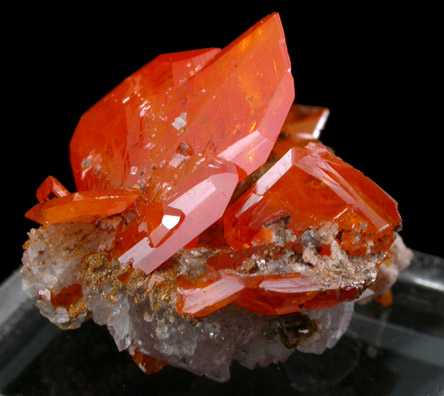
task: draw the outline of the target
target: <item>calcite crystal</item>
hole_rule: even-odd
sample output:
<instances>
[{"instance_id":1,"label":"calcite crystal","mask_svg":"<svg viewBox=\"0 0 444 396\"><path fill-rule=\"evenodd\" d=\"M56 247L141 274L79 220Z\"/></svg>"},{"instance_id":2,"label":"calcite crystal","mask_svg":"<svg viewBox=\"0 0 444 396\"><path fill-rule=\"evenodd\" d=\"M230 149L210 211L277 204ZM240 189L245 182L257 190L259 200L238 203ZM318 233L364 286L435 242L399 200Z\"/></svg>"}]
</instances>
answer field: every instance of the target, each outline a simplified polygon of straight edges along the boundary
<instances>
[{"instance_id":1,"label":"calcite crystal","mask_svg":"<svg viewBox=\"0 0 444 396\"><path fill-rule=\"evenodd\" d=\"M78 192L71 193L50 175L37 190L38 203L25 215L43 226L30 231L22 266L23 287L46 317L63 329L74 329L90 318L109 329L120 351L126 349L145 373L154 373L169 364L221 381L227 380L233 359L250 368L284 360L295 350L318 353L333 346L347 328L356 300L384 296L400 270L408 264L411 254L397 234L401 224L396 202L371 180L333 154L318 138L330 111L325 108L294 104L294 86L285 38L278 13L266 17L224 49L206 49L161 55L134 73L83 115L70 142L71 162Z\"/></svg>"}]
</instances>

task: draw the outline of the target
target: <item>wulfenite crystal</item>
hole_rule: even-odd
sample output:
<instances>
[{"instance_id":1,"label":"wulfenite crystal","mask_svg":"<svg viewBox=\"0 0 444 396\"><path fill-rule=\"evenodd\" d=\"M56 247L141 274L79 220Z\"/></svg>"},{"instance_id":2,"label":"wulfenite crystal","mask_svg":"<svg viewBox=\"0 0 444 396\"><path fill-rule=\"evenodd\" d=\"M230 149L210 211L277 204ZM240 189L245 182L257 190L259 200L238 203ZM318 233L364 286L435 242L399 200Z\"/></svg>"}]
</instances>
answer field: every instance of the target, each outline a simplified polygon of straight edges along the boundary
<instances>
[{"instance_id":1,"label":"wulfenite crystal","mask_svg":"<svg viewBox=\"0 0 444 396\"><path fill-rule=\"evenodd\" d=\"M25 216L43 225L29 234L22 271L24 289L35 299L42 313L63 329L76 328L89 317L110 330L120 351L125 349L146 373L160 371L167 363L220 381L228 379L232 359L251 368L287 358L293 349L318 353L333 346L346 329L352 313L354 301L375 284L378 295L383 295L398 273L387 269L407 266L409 253L397 234L401 221L395 201L364 175L337 157L318 140L330 111L325 108L293 104L295 90L283 31L278 14L267 16L223 50L213 48L161 55L130 76L82 116L70 144L71 162L78 192L71 193L54 177L48 177L37 191L38 202Z\"/></svg>"},{"instance_id":2,"label":"wulfenite crystal","mask_svg":"<svg viewBox=\"0 0 444 396\"><path fill-rule=\"evenodd\" d=\"M71 142L71 162L78 190L140 187L146 192L135 208L143 215L129 221L128 229L137 228L140 233L137 243L123 228L119 236L122 263L133 262L134 267L150 272L191 241L223 215L238 181L255 170L267 160L294 98L293 83L284 35L278 14L273 14L257 24L223 50L213 49L192 51L159 56L127 79L81 117ZM144 216L156 217L154 202L161 204L166 208L182 212L183 218L161 244L150 243L151 225L144 220Z\"/></svg>"}]
</instances>

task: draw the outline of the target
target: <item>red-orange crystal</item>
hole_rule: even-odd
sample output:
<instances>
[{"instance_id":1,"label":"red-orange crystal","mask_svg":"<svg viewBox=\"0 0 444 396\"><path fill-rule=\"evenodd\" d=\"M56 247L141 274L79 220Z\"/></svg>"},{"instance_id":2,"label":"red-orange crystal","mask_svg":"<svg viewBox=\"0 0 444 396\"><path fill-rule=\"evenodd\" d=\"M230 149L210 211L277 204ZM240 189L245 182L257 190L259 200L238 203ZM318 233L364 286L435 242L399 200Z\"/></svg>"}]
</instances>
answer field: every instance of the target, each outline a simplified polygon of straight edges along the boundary
<instances>
[{"instance_id":1,"label":"red-orange crystal","mask_svg":"<svg viewBox=\"0 0 444 396\"><path fill-rule=\"evenodd\" d=\"M132 271L139 269L149 274L164 263L182 248L203 247L211 251L201 275L193 277L182 275L176 279L176 307L179 314L203 317L231 303L261 314L281 315L308 309L325 309L356 298L370 284L371 276L353 280L329 282L334 273L277 271L259 268L257 262L277 262L290 251L302 258L302 236L306 231L314 232L327 225L337 227L335 241L350 257L384 254L390 246L401 221L395 201L369 179L331 153L317 140L329 114L326 108L292 104L294 97L293 78L279 15L275 13L263 19L224 49L211 48L161 55L130 76L82 116L71 141L70 150L71 163L78 192L70 194L54 177L48 177L37 191L38 204L26 213L27 217L41 224L68 222L91 222L119 213L122 218L112 252L115 258L130 269L117 277L124 286ZM155 373L165 365L134 349L133 359L147 371ZM280 244L275 241L276 222L281 222L281 228L292 233L293 239ZM330 257L333 245L323 242L316 246L319 257ZM66 297L63 293L53 298L56 305ZM269 164L246 178L268 160ZM153 273L151 289L159 276ZM78 290L70 289L66 292L77 296Z\"/></svg>"},{"instance_id":2,"label":"red-orange crystal","mask_svg":"<svg viewBox=\"0 0 444 396\"><path fill-rule=\"evenodd\" d=\"M81 284L73 284L72 286L66 287L59 291L59 293L55 294L51 292L51 298L50 296L51 303L55 308L59 307L68 308L80 301L83 296Z\"/></svg>"},{"instance_id":3,"label":"red-orange crystal","mask_svg":"<svg viewBox=\"0 0 444 396\"><path fill-rule=\"evenodd\" d=\"M211 154L236 164L242 177L252 172L265 162L279 133L294 98L294 89L285 39L279 16L275 13L260 21L223 50L211 49L164 55L156 58L124 81L82 116L71 142L71 162L78 190L129 187L148 184L152 178L161 183L167 181L162 176L162 168L177 162L177 149L183 143L189 146L194 154Z\"/></svg>"},{"instance_id":4,"label":"red-orange crystal","mask_svg":"<svg viewBox=\"0 0 444 396\"><path fill-rule=\"evenodd\" d=\"M143 197L136 205L138 216L130 221L117 237L116 251L122 264L131 262L134 268L150 273L178 250L191 242L223 215L238 181L266 162L294 98L293 81L281 23L278 14L272 14L261 21L223 50L211 49L164 55L157 58L127 79L85 114L80 121L71 142L71 159L76 183L79 189L128 187L139 186L146 191ZM176 216L168 217L154 213L156 207L163 211L176 212ZM156 226L147 216L160 219Z\"/></svg>"},{"instance_id":5,"label":"red-orange crystal","mask_svg":"<svg viewBox=\"0 0 444 396\"><path fill-rule=\"evenodd\" d=\"M298 104L294 104L287 116L282 131L288 139L291 139L296 141L305 139L311 141L318 140L320 136L320 132L324 127L330 112L327 108L315 106L310 106Z\"/></svg>"},{"instance_id":6,"label":"red-orange crystal","mask_svg":"<svg viewBox=\"0 0 444 396\"><path fill-rule=\"evenodd\" d=\"M330 113L329 109L322 107L294 104L291 108L289 113L283 126L282 131L272 150L275 157L280 158L293 147L302 147L311 142L315 142L319 139L321 131L324 127Z\"/></svg>"},{"instance_id":7,"label":"red-orange crystal","mask_svg":"<svg viewBox=\"0 0 444 396\"><path fill-rule=\"evenodd\" d=\"M203 317L222 308L235 300L237 296L245 287L243 281L238 276L222 271L208 271L207 273L197 278L189 278L185 276L179 278L177 283L178 299L176 306L178 312L183 315L187 315L195 317Z\"/></svg>"},{"instance_id":8,"label":"red-orange crystal","mask_svg":"<svg viewBox=\"0 0 444 396\"><path fill-rule=\"evenodd\" d=\"M209 258L206 265L207 273L194 279L179 279L178 293L179 297L177 309L180 313L193 316L204 316L232 302L254 312L271 315L281 315L304 310L314 310L332 307L341 302L356 299L370 283L365 280L347 283L332 287L319 276L308 276L298 273L261 274L249 266L249 258L254 257L253 263L262 258L263 262L279 260L279 249L273 243L273 232L266 226L284 218L287 225L297 238L292 244L296 252L301 235L308 230L317 230L328 224L337 226L337 243L352 256L362 256L387 250L393 242L394 232L399 228L401 220L394 200L369 179L331 153L321 143L310 143L292 148L224 213L225 240L237 251L219 254ZM319 244L319 255L330 256L330 246ZM229 286L223 288L222 280L225 273L231 276Z\"/></svg>"},{"instance_id":9,"label":"red-orange crystal","mask_svg":"<svg viewBox=\"0 0 444 396\"><path fill-rule=\"evenodd\" d=\"M275 13L260 21L223 50L213 48L161 55L130 76L82 116L71 141L70 149L71 163L78 190L110 190L135 187L145 191L118 234L115 252L122 264L132 263L133 267L150 273L181 248L190 244L207 228L223 215L238 181L254 171L267 160L294 98L294 89L291 68L279 15ZM79 216L68 214L77 204L77 196L33 209L27 215L43 224L65 221L89 221L97 217L96 211L88 217L83 206ZM93 201L82 199L82 203L94 205ZM111 215L108 210L103 210L103 216Z\"/></svg>"},{"instance_id":10,"label":"red-orange crystal","mask_svg":"<svg viewBox=\"0 0 444 396\"><path fill-rule=\"evenodd\" d=\"M85 223L93 222L102 218L108 217L122 212L126 209L140 196L142 192L136 189L109 189L111 190L90 191L86 191L74 193L38 203L35 206L25 213L26 217L40 224L52 224L72 222Z\"/></svg>"},{"instance_id":11,"label":"red-orange crystal","mask_svg":"<svg viewBox=\"0 0 444 396\"><path fill-rule=\"evenodd\" d=\"M37 190L36 194L38 202L44 202L54 198L59 197L59 198L64 196L69 195L69 191L55 178L52 176L48 176L45 180L40 186Z\"/></svg>"},{"instance_id":12,"label":"red-orange crystal","mask_svg":"<svg viewBox=\"0 0 444 396\"><path fill-rule=\"evenodd\" d=\"M234 303L251 311L267 315L282 315L307 310L316 310L334 307L341 302L353 300L369 285L362 281L336 287L329 286L329 282L318 276L309 276L297 273L262 274L255 272L254 261L260 260L267 261L279 260L283 250L273 244L267 244L245 249L218 254L210 257L206 264L206 273L194 278L183 276L179 277L177 290L178 294L177 309L180 314L198 317L205 316L229 304Z\"/></svg>"},{"instance_id":13,"label":"red-orange crystal","mask_svg":"<svg viewBox=\"0 0 444 396\"><path fill-rule=\"evenodd\" d=\"M387 249L393 242L393 232L399 228L401 220L394 200L367 177L329 152L326 147L319 143L310 143L302 148L293 148L288 152L266 173L260 178L256 184L225 212L225 238L234 249L241 249L248 246L265 225L281 217L289 217L289 227L297 237L307 230L319 228L327 223L338 224L340 238L339 242L343 249L354 255L362 255Z\"/></svg>"},{"instance_id":14,"label":"red-orange crystal","mask_svg":"<svg viewBox=\"0 0 444 396\"><path fill-rule=\"evenodd\" d=\"M151 374L156 373L162 370L168 364L158 360L142 352L138 348L134 348L134 351L130 351L131 356L133 360L142 370L146 374Z\"/></svg>"},{"instance_id":15,"label":"red-orange crystal","mask_svg":"<svg viewBox=\"0 0 444 396\"><path fill-rule=\"evenodd\" d=\"M200 166L189 172L188 177L178 178L176 183L169 183L171 190L163 191L161 201L163 205L157 214L152 213L156 207L152 202L147 204L143 199L136 203L136 211L141 214L126 226L117 236L117 250L120 255L119 259L122 264L131 262L134 268L150 273L180 249L191 242L202 232L222 216L238 181L238 175L234 164L215 158L201 160ZM194 162L189 162L187 166Z\"/></svg>"}]
</instances>

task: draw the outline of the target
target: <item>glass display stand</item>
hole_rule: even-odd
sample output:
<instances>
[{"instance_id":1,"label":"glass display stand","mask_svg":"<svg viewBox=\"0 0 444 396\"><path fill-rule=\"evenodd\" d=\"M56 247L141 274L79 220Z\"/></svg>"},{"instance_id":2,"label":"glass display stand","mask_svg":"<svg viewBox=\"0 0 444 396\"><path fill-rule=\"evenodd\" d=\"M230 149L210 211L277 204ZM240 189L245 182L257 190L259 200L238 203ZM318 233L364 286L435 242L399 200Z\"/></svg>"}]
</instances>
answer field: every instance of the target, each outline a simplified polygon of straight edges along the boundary
<instances>
[{"instance_id":1,"label":"glass display stand","mask_svg":"<svg viewBox=\"0 0 444 396\"><path fill-rule=\"evenodd\" d=\"M128 354L118 352L107 330L89 321L76 331L61 331L42 316L22 291L18 272L11 275L0 287L0 395L171 395L268 395L365 396L369 395L430 396L444 395L444 259L415 251L415 258L409 268L403 272L393 288L394 303L391 307L385 308L373 302L364 305L356 304L355 314L346 334L334 348L319 356L295 352L287 362L251 371L234 363L232 367L232 378L227 383L218 383L169 366L155 375L147 376L134 364Z\"/></svg>"}]
</instances>

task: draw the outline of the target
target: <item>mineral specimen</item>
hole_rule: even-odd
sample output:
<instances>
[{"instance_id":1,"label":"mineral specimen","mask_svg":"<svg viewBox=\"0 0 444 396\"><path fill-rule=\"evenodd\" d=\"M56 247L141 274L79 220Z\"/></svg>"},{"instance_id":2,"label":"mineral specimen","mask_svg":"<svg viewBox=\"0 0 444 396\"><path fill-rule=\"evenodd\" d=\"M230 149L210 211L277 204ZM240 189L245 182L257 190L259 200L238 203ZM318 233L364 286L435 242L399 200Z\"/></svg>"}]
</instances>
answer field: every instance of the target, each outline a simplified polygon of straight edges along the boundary
<instances>
[{"instance_id":1,"label":"mineral specimen","mask_svg":"<svg viewBox=\"0 0 444 396\"><path fill-rule=\"evenodd\" d=\"M126 349L145 373L154 373L169 364L221 381L229 379L229 368L233 359L250 368L286 359L295 350L318 353L333 346L347 328L356 300L385 295L401 269L408 264L411 254L397 234L401 224L396 202L372 181L329 151L318 139L329 113L328 109L294 104L294 88L284 35L278 14L267 16L224 49L206 49L161 55L133 74L82 116L70 144L71 163L78 191L70 194L57 179L49 176L37 190L38 203L25 215L43 226L30 231L22 266L23 287L46 317L63 329L74 329L90 318L108 327L120 351Z\"/></svg>"}]
</instances>

